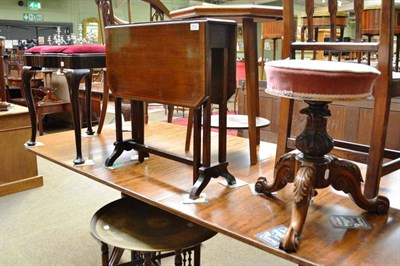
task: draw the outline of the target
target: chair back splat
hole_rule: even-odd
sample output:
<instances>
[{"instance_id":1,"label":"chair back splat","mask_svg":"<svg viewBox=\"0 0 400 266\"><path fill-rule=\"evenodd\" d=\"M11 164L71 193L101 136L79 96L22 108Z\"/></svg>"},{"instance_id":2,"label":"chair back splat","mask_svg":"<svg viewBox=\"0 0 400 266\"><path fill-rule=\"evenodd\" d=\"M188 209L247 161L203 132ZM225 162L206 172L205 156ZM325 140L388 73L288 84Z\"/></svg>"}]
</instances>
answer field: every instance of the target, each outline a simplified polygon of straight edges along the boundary
<instances>
[{"instance_id":1,"label":"chair back splat","mask_svg":"<svg viewBox=\"0 0 400 266\"><path fill-rule=\"evenodd\" d=\"M133 18L131 4L131 0L126 0L127 10L125 16L129 20L125 20L115 15L113 4L112 0L95 0L98 10L102 34L101 33L103 45L105 42L105 34L104 30L106 26L117 25L129 24L133 23ZM168 8L159 0L142 0L142 2L148 3L150 8L149 9L150 13L148 21L161 21L165 19L170 17ZM131 119L132 116L131 113L132 108L125 104L123 109L122 107L123 114L125 119ZM174 106L168 106L168 122L171 122L173 117ZM145 103L144 107L145 109L145 122L148 123L148 103ZM103 104L107 104L109 91L108 93L108 86L104 94L107 97L103 97Z\"/></svg>"},{"instance_id":2,"label":"chair back splat","mask_svg":"<svg viewBox=\"0 0 400 266\"><path fill-rule=\"evenodd\" d=\"M338 61L351 60L356 62L375 66L381 73L374 85L373 94L373 108L372 125L369 132L370 136L368 145L358 143L335 140L335 146L332 153L344 158L367 164L364 193L369 198L375 197L379 191L379 185L381 177L400 169L400 150L385 149L391 99L400 95L400 88L397 70L399 61L400 23L396 14L400 13L400 7L395 6L394 0L382 0L380 6L367 6L363 0L354 0L354 6L349 8L354 11L355 21L355 28L354 39L350 42L342 42L341 37L337 37L339 19L343 19L343 13L336 0L327 0L327 6L316 8L313 0L306 0L303 7L294 6L293 0L284 0L284 35L282 47L282 58L303 58L309 51L311 59L316 59L317 52L324 54L325 59ZM294 140L291 135L294 100L282 98L280 110L277 158L291 149L295 149ZM304 10L303 28L307 35L306 41L296 41L297 23L295 11ZM330 33L328 42L318 41L321 18L329 19ZM375 53L377 62L371 62L371 57ZM372 41L373 34L377 36L378 41ZM394 43L396 43L396 49L394 54ZM366 35L369 41L364 40Z\"/></svg>"}]
</instances>

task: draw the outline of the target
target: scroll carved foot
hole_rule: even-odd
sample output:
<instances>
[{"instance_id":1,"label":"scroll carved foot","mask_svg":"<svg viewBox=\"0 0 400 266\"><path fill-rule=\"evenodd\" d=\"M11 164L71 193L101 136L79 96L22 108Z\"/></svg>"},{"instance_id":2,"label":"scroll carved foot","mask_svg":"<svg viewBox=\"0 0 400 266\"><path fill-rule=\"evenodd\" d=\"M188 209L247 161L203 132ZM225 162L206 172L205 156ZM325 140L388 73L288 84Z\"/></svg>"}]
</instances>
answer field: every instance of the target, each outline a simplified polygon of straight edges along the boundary
<instances>
[{"instance_id":1,"label":"scroll carved foot","mask_svg":"<svg viewBox=\"0 0 400 266\"><path fill-rule=\"evenodd\" d=\"M368 211L374 212L378 214L387 214L389 207L389 201L386 197L378 196L372 199L368 199L363 195L361 191L361 187L362 177L358 166L353 163L349 161L344 160L340 160L335 157L334 156L330 168L330 180L332 187L337 190L342 191L350 195L354 202L361 208Z\"/></svg>"},{"instance_id":2,"label":"scroll carved foot","mask_svg":"<svg viewBox=\"0 0 400 266\"><path fill-rule=\"evenodd\" d=\"M300 168L295 178L294 185L294 202L292 208L291 222L289 227L285 235L281 241L281 248L288 252L294 252L298 250L301 233L304 225L308 210L309 205L311 198L314 194L314 189L313 182L316 173L314 165L312 163L304 162Z\"/></svg>"},{"instance_id":3,"label":"scroll carved foot","mask_svg":"<svg viewBox=\"0 0 400 266\"><path fill-rule=\"evenodd\" d=\"M295 168L296 160L296 153L288 153L283 155L275 165L274 178L274 182L269 184L265 177L259 177L255 185L255 191L259 193L263 193L268 195L285 187L288 183L293 182L296 166Z\"/></svg>"}]
</instances>

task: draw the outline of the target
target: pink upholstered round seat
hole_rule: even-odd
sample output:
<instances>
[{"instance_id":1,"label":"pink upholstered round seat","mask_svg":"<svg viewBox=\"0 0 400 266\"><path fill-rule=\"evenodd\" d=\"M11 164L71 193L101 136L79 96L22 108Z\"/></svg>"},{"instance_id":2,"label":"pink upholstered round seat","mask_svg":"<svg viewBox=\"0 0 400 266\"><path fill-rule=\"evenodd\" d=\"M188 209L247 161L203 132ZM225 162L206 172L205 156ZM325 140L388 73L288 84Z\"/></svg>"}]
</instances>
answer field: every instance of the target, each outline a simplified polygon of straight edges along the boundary
<instances>
[{"instance_id":1,"label":"pink upholstered round seat","mask_svg":"<svg viewBox=\"0 0 400 266\"><path fill-rule=\"evenodd\" d=\"M343 100L355 100L365 98L371 95L373 86L376 79L381 73L375 68L367 65L355 63L349 63L328 61L312 60L296 60L280 60L269 62L265 65L267 80L267 87L266 92L277 96L306 100L324 101Z\"/></svg>"}]
</instances>

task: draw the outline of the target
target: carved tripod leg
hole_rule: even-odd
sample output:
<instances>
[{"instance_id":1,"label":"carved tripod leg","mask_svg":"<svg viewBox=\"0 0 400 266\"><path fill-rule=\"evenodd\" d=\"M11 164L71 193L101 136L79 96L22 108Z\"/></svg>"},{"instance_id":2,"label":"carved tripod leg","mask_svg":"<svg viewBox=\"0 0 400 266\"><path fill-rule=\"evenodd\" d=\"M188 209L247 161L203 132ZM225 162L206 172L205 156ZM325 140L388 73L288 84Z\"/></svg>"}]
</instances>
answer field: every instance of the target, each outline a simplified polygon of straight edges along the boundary
<instances>
[{"instance_id":1,"label":"carved tripod leg","mask_svg":"<svg viewBox=\"0 0 400 266\"><path fill-rule=\"evenodd\" d=\"M259 177L255 185L255 191L259 193L269 194L275 191L277 191L285 187L288 183L293 182L296 166L295 168L296 160L296 153L286 153L278 161L275 166L274 177L274 181L271 185L265 177Z\"/></svg>"},{"instance_id":2,"label":"carved tripod leg","mask_svg":"<svg viewBox=\"0 0 400 266\"><path fill-rule=\"evenodd\" d=\"M294 201L292 207L291 222L289 227L285 235L281 241L281 248L289 252L293 252L298 250L299 240L305 221L311 197L312 197L314 192L313 181L315 178L316 171L313 163L308 162L304 162L297 173L294 182Z\"/></svg>"},{"instance_id":3,"label":"carved tripod leg","mask_svg":"<svg viewBox=\"0 0 400 266\"><path fill-rule=\"evenodd\" d=\"M379 214L387 214L389 207L389 200L385 197L381 196L377 196L372 199L368 199L362 194L361 190L361 186L362 178L359 168L353 163L349 161L344 160L340 160L334 157L333 158L330 168L330 176L329 176L332 187L336 189L336 190L340 190L350 195L354 202L361 208L368 211L375 212Z\"/></svg>"}]
</instances>

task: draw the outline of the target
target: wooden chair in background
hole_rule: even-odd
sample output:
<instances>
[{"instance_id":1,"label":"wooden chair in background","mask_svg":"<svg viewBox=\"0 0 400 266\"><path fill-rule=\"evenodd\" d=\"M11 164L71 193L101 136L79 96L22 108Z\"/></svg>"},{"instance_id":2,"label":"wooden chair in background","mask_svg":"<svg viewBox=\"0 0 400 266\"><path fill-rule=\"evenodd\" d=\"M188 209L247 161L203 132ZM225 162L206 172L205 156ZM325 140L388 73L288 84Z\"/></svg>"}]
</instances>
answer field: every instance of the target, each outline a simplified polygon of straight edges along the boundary
<instances>
[{"instance_id":1,"label":"wooden chair in background","mask_svg":"<svg viewBox=\"0 0 400 266\"><path fill-rule=\"evenodd\" d=\"M262 25L261 45L261 65L264 66L265 62L266 39L267 40L269 39L273 41L273 48L272 46L273 52L273 60L276 60L277 51L278 47L277 42L282 39L283 35L283 20L279 20L275 21L271 21L263 22ZM260 80L264 80L264 70L262 70Z\"/></svg>"},{"instance_id":2,"label":"wooden chair in background","mask_svg":"<svg viewBox=\"0 0 400 266\"><path fill-rule=\"evenodd\" d=\"M364 145L336 140L333 153L340 157L349 159L367 164L364 193L369 198L373 198L378 194L380 178L388 174L400 169L400 151L385 149L387 129L391 98L400 95L400 80L397 73L393 72L394 19L398 20L394 15L394 0L382 1L381 7L379 43L362 42L361 30L364 1L360 0L354 0L354 8L356 20L355 43L337 43L335 23L336 1L330 0L329 4L331 16L331 30L330 43L322 43L314 42L313 27L313 1L306 1L308 20L308 38L306 42L296 42L295 33L295 18L293 14L293 0L285 0L284 14L285 27L282 58L296 58L296 51L315 51L320 50L334 52L356 52L360 61L362 53L378 53L377 69L382 73L375 84L373 95L374 101L373 118L369 145ZM293 100L289 99L281 99L278 144L276 158L278 158L289 150L294 149L294 139L291 135L291 131L293 112Z\"/></svg>"},{"instance_id":3,"label":"wooden chair in background","mask_svg":"<svg viewBox=\"0 0 400 266\"><path fill-rule=\"evenodd\" d=\"M133 23L133 20L130 0L126 0L127 8L127 20L122 19L114 15L114 9L112 0L95 0L98 10L101 28L103 32L101 35L103 44L105 43L104 34L104 27L110 25L129 24ZM169 11L161 1L157 0L141 0L144 2L149 4L150 10L150 14L149 21L158 21L163 20L167 17L169 17ZM104 82L102 104L102 111L100 116L100 120L98 129L98 133L100 133L103 125L107 109L109 98L109 90L106 75L106 69L104 69ZM174 106L168 106L168 116L167 121L170 122L172 121ZM145 105L145 118L146 124L148 121L148 102Z\"/></svg>"},{"instance_id":4,"label":"wooden chair in background","mask_svg":"<svg viewBox=\"0 0 400 266\"><path fill-rule=\"evenodd\" d=\"M3 57L4 51L4 44L5 38L1 36L0 37L0 101L6 101L7 99L6 94L5 83L5 79L4 62L4 55Z\"/></svg>"}]
</instances>

